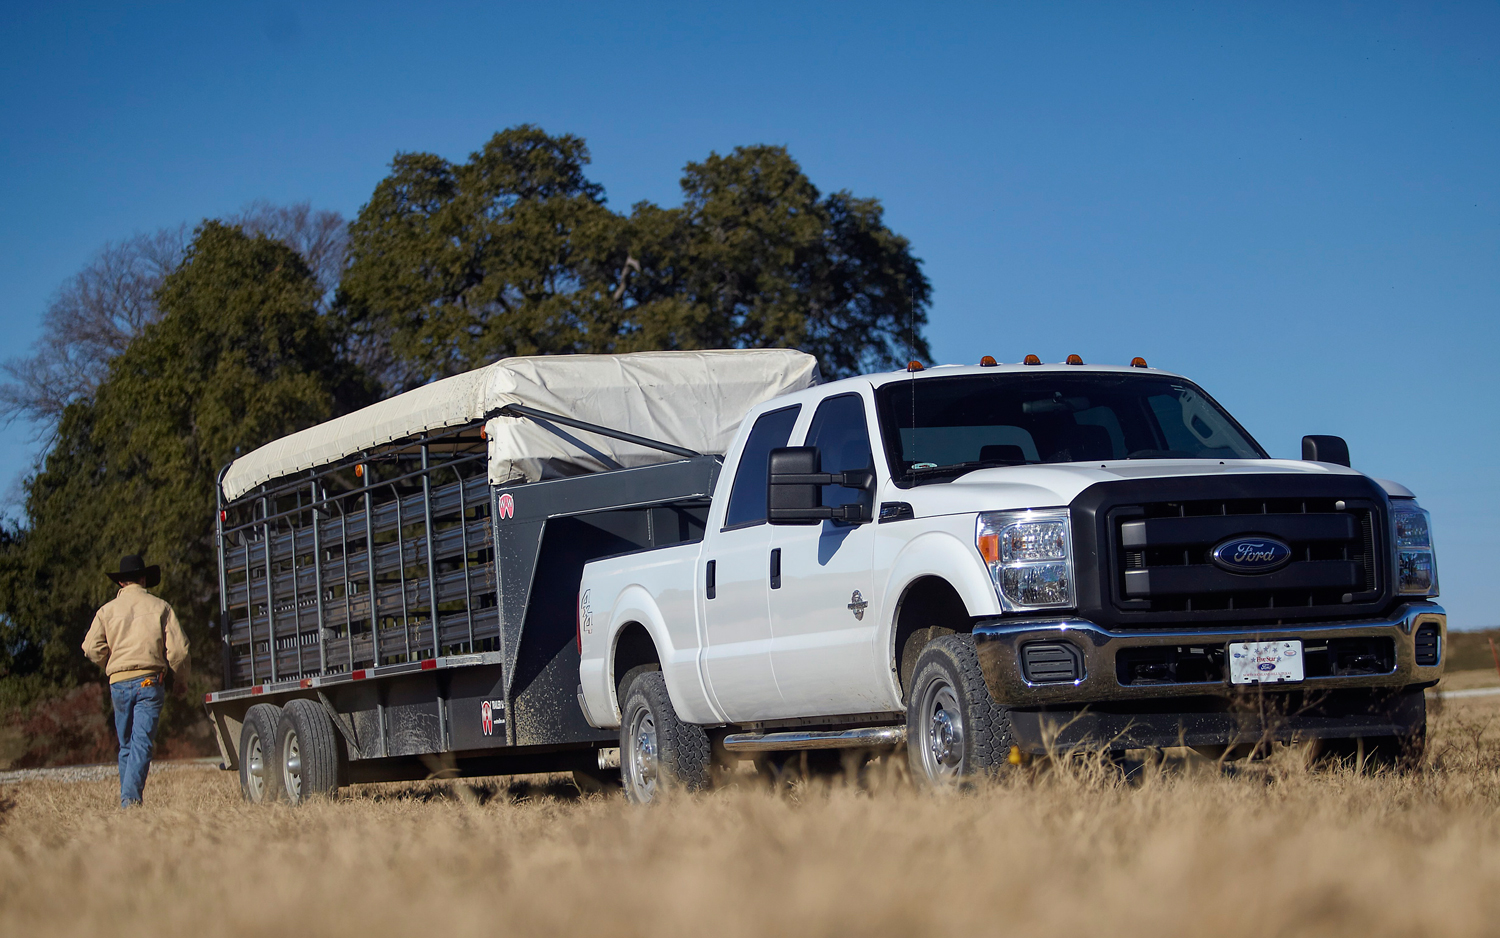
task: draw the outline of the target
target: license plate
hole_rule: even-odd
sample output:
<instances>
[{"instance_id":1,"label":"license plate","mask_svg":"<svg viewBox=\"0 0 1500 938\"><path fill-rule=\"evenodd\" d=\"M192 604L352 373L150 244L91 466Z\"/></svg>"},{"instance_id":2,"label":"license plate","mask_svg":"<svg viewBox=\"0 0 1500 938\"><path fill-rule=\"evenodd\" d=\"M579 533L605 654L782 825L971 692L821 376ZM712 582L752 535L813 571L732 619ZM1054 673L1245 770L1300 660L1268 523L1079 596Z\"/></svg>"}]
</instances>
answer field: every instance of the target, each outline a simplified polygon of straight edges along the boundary
<instances>
[{"instance_id":1,"label":"license plate","mask_svg":"<svg viewBox=\"0 0 1500 938\"><path fill-rule=\"evenodd\" d=\"M1244 684L1298 682L1304 679L1302 642L1294 640L1280 641L1234 643L1228 644L1228 653L1231 684Z\"/></svg>"}]
</instances>

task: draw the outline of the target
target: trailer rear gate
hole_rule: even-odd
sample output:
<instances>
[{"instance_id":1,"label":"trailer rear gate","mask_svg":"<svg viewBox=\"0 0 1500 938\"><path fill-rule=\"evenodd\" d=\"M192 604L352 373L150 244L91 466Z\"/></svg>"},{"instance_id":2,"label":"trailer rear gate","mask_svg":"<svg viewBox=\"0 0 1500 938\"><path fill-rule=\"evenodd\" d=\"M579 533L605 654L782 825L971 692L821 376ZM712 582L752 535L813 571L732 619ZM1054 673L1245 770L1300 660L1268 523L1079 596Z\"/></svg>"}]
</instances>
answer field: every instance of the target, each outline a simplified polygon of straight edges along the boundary
<instances>
[{"instance_id":1,"label":"trailer rear gate","mask_svg":"<svg viewBox=\"0 0 1500 938\"><path fill-rule=\"evenodd\" d=\"M241 724L250 705L304 698L320 703L342 737L348 781L425 777L437 767L469 775L596 766L594 749L614 744L614 734L589 727L577 701L576 595L584 563L599 557L700 539L720 460L708 456L575 477L495 487L488 482L483 421L402 440L262 486L220 507L218 526L224 690L205 699L227 767L237 767Z\"/></svg>"}]
</instances>

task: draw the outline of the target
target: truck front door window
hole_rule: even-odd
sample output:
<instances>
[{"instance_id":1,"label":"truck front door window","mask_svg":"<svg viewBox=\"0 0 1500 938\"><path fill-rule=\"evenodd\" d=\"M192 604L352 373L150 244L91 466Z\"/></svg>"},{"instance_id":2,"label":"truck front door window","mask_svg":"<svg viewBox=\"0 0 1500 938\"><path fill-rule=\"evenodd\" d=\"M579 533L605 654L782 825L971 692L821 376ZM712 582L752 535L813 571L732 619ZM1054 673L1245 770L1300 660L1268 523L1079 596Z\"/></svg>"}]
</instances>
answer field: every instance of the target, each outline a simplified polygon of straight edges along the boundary
<instances>
[{"instance_id":1,"label":"truck front door window","mask_svg":"<svg viewBox=\"0 0 1500 938\"><path fill-rule=\"evenodd\" d=\"M821 458L821 471L831 473L874 468L863 402L858 395L842 395L824 401L815 413L806 436L805 445L818 447ZM864 501L868 503L872 497L871 493L841 486L829 485L822 488L822 505L835 507Z\"/></svg>"}]
</instances>

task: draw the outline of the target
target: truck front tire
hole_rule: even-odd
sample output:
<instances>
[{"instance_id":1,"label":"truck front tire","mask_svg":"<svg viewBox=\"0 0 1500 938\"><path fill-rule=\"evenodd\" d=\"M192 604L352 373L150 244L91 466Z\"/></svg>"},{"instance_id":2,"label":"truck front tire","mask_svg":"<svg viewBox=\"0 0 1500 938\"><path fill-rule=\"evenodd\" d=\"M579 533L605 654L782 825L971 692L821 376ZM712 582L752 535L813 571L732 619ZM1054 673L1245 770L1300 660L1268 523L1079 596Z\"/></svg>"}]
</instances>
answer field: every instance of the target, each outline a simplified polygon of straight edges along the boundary
<instances>
[{"instance_id":1,"label":"truck front tire","mask_svg":"<svg viewBox=\"0 0 1500 938\"><path fill-rule=\"evenodd\" d=\"M1007 766L1013 741L1008 712L994 702L984 682L972 635L956 634L935 639L924 648L915 665L907 709L907 740L909 765L918 784L940 787L995 774Z\"/></svg>"},{"instance_id":2,"label":"truck front tire","mask_svg":"<svg viewBox=\"0 0 1500 938\"><path fill-rule=\"evenodd\" d=\"M641 670L627 676L622 700L620 734L621 775L627 799L638 804L654 803L673 790L696 791L710 786L711 744L703 728L680 721L670 700L663 676L659 670Z\"/></svg>"},{"instance_id":3,"label":"truck front tire","mask_svg":"<svg viewBox=\"0 0 1500 938\"><path fill-rule=\"evenodd\" d=\"M275 746L276 732L281 715L279 707L266 703L252 705L244 715L238 755L241 791L245 800L252 803L268 803L282 800L285 793L275 768Z\"/></svg>"}]
</instances>

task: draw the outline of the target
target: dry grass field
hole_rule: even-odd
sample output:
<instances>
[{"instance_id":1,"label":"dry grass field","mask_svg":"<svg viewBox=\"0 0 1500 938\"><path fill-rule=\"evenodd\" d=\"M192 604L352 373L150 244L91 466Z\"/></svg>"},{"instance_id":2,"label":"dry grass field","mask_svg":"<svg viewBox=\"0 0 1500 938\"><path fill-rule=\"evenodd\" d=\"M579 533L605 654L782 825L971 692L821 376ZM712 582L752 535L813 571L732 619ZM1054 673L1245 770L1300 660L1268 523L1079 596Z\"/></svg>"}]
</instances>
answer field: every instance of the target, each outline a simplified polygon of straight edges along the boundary
<instances>
[{"instance_id":1,"label":"dry grass field","mask_svg":"<svg viewBox=\"0 0 1500 938\"><path fill-rule=\"evenodd\" d=\"M114 783L32 781L0 787L0 935L242 935L475 936L626 935L630 936L899 935L1492 935L1500 933L1500 696L1449 701L1435 713L1426 770L1405 776L1307 769L1294 750L1228 772L1195 758L1172 760L1131 782L1087 764L1028 769L983 790L944 795L917 792L888 777L866 786L801 782L777 793L748 783L643 811L610 796L579 797L561 777L474 784L446 781L363 787L301 809L244 806L229 773L189 768L154 775L141 811L116 811Z\"/></svg>"}]
</instances>

